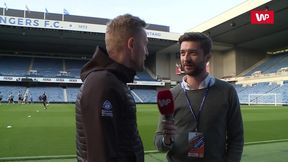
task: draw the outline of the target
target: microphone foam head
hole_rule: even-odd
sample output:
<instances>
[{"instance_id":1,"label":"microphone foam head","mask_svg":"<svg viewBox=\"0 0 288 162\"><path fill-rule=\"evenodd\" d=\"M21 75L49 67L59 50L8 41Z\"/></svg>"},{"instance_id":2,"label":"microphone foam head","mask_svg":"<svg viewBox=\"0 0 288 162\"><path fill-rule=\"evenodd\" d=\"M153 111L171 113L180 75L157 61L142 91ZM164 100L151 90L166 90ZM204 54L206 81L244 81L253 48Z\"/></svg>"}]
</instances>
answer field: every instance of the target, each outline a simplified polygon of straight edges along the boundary
<instances>
[{"instance_id":1,"label":"microphone foam head","mask_svg":"<svg viewBox=\"0 0 288 162\"><path fill-rule=\"evenodd\" d=\"M174 111L174 103L172 94L170 90L160 90L162 91L158 91L157 98L157 103L159 110L162 115L172 115Z\"/></svg>"}]
</instances>

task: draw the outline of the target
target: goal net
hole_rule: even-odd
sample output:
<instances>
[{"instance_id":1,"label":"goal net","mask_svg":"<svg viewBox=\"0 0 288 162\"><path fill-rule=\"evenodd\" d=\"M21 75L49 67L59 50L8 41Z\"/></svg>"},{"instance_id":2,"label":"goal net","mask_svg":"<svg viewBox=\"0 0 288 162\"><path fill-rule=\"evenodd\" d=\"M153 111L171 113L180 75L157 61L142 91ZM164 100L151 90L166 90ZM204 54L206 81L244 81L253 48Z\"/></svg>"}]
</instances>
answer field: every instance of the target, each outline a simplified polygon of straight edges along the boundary
<instances>
[{"instance_id":1,"label":"goal net","mask_svg":"<svg viewBox=\"0 0 288 162\"><path fill-rule=\"evenodd\" d=\"M273 105L277 106L277 104L281 104L282 98L281 100L281 96L280 94L272 93L267 93L265 94L249 94L248 97L248 105L255 104L266 104Z\"/></svg>"}]
</instances>

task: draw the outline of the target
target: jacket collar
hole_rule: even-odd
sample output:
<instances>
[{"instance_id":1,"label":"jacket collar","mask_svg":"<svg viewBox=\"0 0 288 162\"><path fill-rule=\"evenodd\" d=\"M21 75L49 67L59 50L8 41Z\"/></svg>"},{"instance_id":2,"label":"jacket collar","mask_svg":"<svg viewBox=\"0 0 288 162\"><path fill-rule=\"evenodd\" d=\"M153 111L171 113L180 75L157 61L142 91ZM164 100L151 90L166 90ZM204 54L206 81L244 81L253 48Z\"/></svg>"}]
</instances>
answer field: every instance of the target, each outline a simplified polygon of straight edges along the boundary
<instances>
[{"instance_id":1,"label":"jacket collar","mask_svg":"<svg viewBox=\"0 0 288 162\"><path fill-rule=\"evenodd\" d=\"M109 71L117 76L122 82L127 83L133 82L134 78L134 77L136 74L135 70L129 68L123 65L116 62L110 58L106 50L100 47L97 47L95 52L90 60L85 64L81 70L81 72L80 76L83 82L90 72L95 71L101 71L105 70Z\"/></svg>"}]
</instances>

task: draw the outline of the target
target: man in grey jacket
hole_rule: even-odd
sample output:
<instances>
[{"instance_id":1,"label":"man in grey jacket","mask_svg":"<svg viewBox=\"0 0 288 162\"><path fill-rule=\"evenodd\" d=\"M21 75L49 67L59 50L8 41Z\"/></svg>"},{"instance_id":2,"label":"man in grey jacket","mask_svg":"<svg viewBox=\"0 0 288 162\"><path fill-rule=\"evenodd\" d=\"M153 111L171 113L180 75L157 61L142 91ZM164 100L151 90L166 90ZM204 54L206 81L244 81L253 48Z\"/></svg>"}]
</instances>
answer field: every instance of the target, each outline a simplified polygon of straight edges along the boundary
<instances>
[{"instance_id":1,"label":"man in grey jacket","mask_svg":"<svg viewBox=\"0 0 288 162\"><path fill-rule=\"evenodd\" d=\"M212 41L209 37L202 33L194 32L186 33L179 37L180 51L180 56L181 66L186 75L183 77L182 82L171 89L175 103L174 120L166 120L161 114L158 128L156 133L154 142L159 151L167 152L167 158L169 162L240 162L242 154L244 141L243 136L243 125L238 97L234 87L228 83L220 80L209 74L205 68L211 56Z\"/></svg>"}]
</instances>

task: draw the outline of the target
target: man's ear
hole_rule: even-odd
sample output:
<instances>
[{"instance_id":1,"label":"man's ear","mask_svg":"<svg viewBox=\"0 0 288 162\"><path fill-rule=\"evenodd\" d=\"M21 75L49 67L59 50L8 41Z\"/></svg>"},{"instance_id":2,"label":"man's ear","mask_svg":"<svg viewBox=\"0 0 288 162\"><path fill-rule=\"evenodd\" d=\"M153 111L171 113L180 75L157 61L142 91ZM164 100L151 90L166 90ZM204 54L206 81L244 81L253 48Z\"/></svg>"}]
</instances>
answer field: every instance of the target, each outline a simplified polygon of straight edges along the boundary
<instances>
[{"instance_id":1,"label":"man's ear","mask_svg":"<svg viewBox=\"0 0 288 162\"><path fill-rule=\"evenodd\" d=\"M206 55L206 61L207 63L210 59L212 55L210 54L212 53L210 53Z\"/></svg>"},{"instance_id":2,"label":"man's ear","mask_svg":"<svg viewBox=\"0 0 288 162\"><path fill-rule=\"evenodd\" d=\"M135 39L132 37L131 36L128 40L128 48L129 50L133 50L134 48Z\"/></svg>"}]
</instances>

